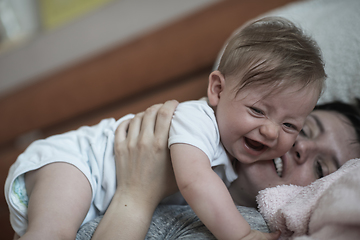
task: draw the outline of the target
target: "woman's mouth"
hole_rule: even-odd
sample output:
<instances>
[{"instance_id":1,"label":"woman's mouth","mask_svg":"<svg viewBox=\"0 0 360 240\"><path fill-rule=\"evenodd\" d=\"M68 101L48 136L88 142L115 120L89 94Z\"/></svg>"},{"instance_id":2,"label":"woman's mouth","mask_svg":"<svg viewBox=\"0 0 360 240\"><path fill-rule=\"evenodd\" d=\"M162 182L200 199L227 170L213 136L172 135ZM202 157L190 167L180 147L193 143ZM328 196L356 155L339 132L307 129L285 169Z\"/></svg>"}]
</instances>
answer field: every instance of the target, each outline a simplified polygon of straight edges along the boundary
<instances>
[{"instance_id":1,"label":"woman's mouth","mask_svg":"<svg viewBox=\"0 0 360 240\"><path fill-rule=\"evenodd\" d=\"M283 167L283 162L281 158L276 158L272 161L274 162L277 174L280 177L282 177Z\"/></svg>"}]
</instances>

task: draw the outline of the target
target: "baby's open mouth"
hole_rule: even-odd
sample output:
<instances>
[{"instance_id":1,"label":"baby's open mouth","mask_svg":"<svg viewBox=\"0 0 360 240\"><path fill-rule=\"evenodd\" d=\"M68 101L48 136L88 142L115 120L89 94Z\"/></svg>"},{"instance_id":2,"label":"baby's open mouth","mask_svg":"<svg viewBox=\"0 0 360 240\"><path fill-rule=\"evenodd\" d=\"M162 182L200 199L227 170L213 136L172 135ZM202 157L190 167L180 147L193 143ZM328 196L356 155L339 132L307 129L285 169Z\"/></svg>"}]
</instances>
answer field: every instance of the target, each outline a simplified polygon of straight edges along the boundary
<instances>
[{"instance_id":1,"label":"baby's open mouth","mask_svg":"<svg viewBox=\"0 0 360 240\"><path fill-rule=\"evenodd\" d=\"M245 138L245 142L247 146L255 151L262 151L265 147L266 146L261 143L253 140L252 140L248 138Z\"/></svg>"}]
</instances>

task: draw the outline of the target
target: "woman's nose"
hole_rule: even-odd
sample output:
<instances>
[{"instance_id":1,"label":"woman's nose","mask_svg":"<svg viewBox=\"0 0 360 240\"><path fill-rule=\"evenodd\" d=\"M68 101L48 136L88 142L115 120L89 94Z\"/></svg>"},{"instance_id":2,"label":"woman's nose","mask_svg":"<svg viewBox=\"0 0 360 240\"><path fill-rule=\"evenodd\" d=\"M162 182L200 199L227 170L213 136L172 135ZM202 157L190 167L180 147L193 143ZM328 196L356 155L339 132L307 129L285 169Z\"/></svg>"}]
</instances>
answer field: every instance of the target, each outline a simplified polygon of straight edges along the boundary
<instances>
[{"instance_id":1,"label":"woman's nose","mask_svg":"<svg viewBox=\"0 0 360 240\"><path fill-rule=\"evenodd\" d=\"M267 140L272 141L277 139L279 135L279 126L277 124L270 122L266 124L265 124L260 127L260 134L266 138Z\"/></svg>"},{"instance_id":2,"label":"woman's nose","mask_svg":"<svg viewBox=\"0 0 360 240\"><path fill-rule=\"evenodd\" d=\"M299 164L302 164L307 161L307 160L311 154L314 147L314 143L311 142L306 140L301 140L297 139L293 145L292 150L294 157L295 161Z\"/></svg>"}]
</instances>

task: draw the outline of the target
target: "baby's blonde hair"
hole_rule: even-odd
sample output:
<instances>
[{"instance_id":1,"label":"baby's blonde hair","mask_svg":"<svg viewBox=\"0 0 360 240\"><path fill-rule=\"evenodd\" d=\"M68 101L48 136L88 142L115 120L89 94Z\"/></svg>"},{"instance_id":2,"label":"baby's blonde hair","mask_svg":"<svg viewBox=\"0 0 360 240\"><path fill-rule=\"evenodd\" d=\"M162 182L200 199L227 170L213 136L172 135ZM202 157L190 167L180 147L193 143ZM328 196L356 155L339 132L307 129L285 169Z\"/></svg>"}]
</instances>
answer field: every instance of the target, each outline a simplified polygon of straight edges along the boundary
<instances>
[{"instance_id":1,"label":"baby's blonde hair","mask_svg":"<svg viewBox=\"0 0 360 240\"><path fill-rule=\"evenodd\" d=\"M240 76L237 91L249 86L261 86L266 85L283 88L295 84L300 84L301 88L312 85L318 89L320 97L326 77L321 52L316 42L302 32L303 31L288 20L280 17L266 17L246 25L233 35L229 40L219 63L218 70L225 76Z\"/></svg>"}]
</instances>

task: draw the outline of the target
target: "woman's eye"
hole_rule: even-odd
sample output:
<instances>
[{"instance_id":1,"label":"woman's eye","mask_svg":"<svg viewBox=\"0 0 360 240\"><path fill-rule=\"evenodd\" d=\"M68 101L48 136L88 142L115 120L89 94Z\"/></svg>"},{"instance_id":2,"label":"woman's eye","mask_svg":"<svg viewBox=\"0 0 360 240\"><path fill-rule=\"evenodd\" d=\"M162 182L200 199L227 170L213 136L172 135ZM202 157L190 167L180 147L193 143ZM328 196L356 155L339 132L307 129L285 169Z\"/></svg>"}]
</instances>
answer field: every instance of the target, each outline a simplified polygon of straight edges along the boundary
<instances>
[{"instance_id":1,"label":"woman's eye","mask_svg":"<svg viewBox=\"0 0 360 240\"><path fill-rule=\"evenodd\" d=\"M258 115L264 115L264 112L261 110L257 108L251 107L249 108L253 111L252 112Z\"/></svg>"},{"instance_id":2,"label":"woman's eye","mask_svg":"<svg viewBox=\"0 0 360 240\"><path fill-rule=\"evenodd\" d=\"M315 166L316 176L317 174L318 178L320 178L324 177L323 167L322 166L320 162L321 161L316 161Z\"/></svg>"},{"instance_id":3,"label":"woman's eye","mask_svg":"<svg viewBox=\"0 0 360 240\"><path fill-rule=\"evenodd\" d=\"M305 129L301 129L300 134L301 135L305 137L307 137L307 135L304 130Z\"/></svg>"},{"instance_id":4,"label":"woman's eye","mask_svg":"<svg viewBox=\"0 0 360 240\"><path fill-rule=\"evenodd\" d=\"M308 126L306 125L304 125L300 132L300 136L301 135L304 137L309 138L310 136L310 130Z\"/></svg>"}]
</instances>

